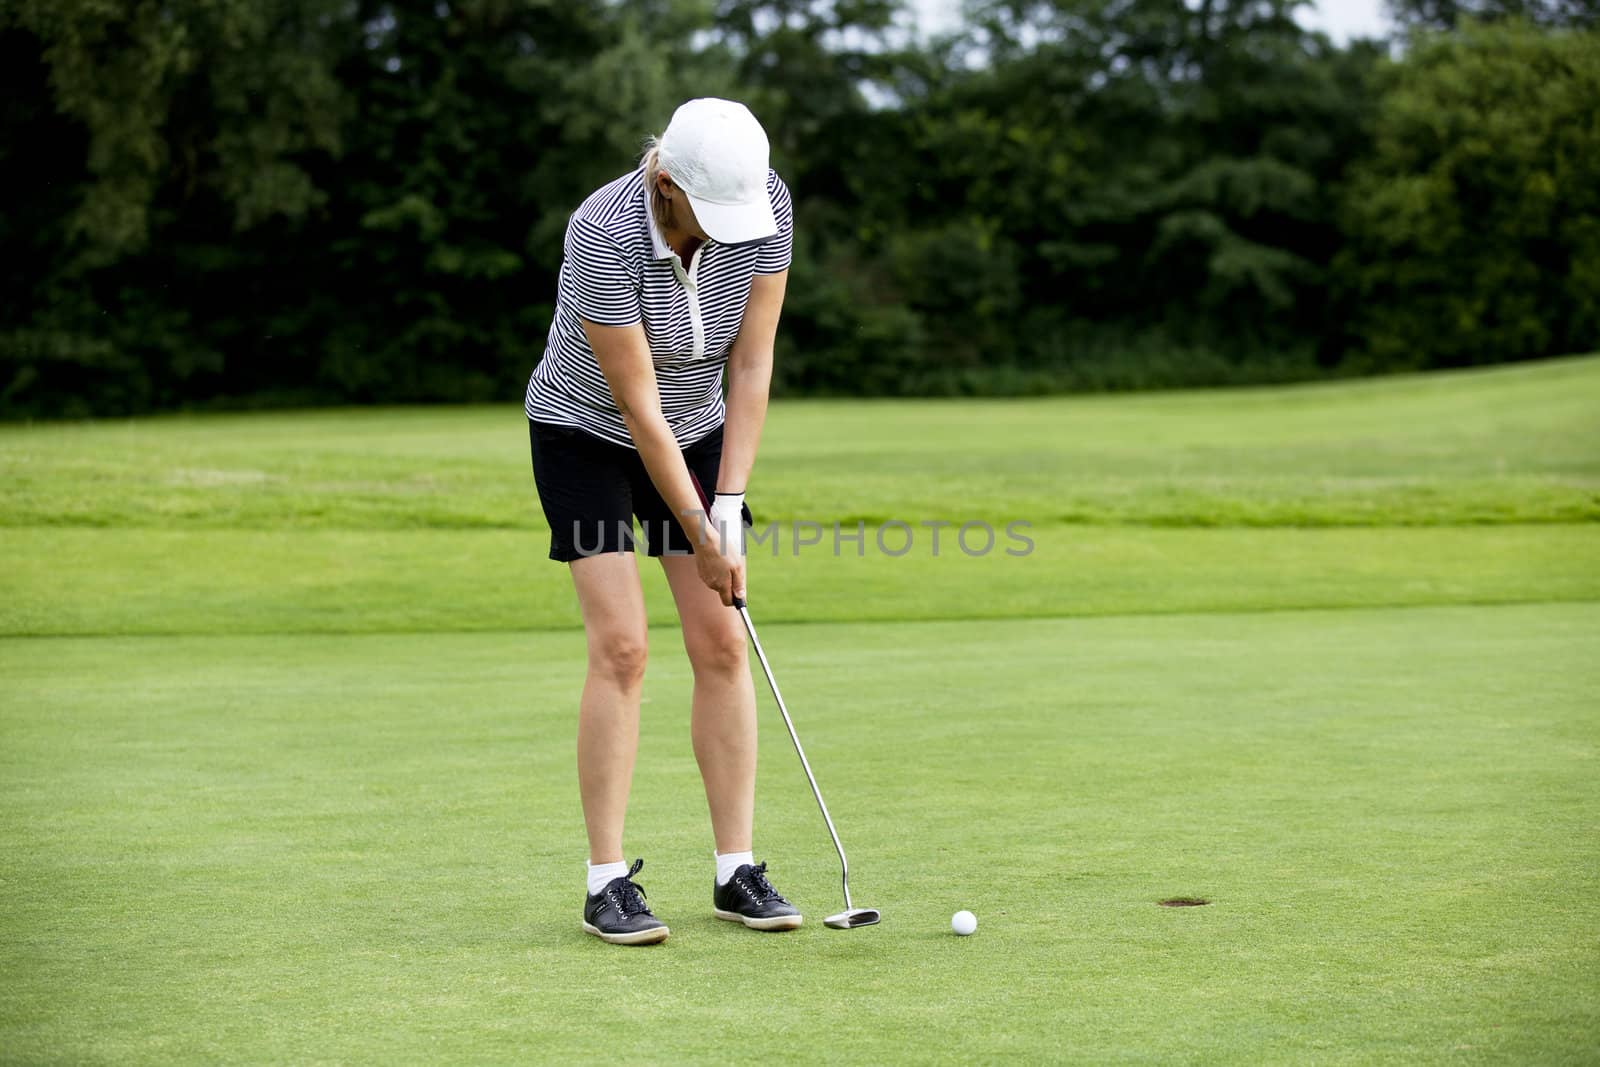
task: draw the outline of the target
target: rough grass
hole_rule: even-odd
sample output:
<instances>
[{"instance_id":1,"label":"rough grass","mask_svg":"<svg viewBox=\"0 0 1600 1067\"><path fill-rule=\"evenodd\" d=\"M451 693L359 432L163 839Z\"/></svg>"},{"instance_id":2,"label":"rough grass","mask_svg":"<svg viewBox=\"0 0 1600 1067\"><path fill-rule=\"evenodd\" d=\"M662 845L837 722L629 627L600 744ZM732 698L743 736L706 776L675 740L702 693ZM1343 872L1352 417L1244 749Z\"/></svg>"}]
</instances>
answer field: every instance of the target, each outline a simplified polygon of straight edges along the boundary
<instances>
[{"instance_id":1,"label":"rough grass","mask_svg":"<svg viewBox=\"0 0 1600 1067\"><path fill-rule=\"evenodd\" d=\"M749 1056L781 1062L1593 1062L1600 1025L1600 775L1600 657L1600 359L1460 374L1284 389L1029 401L783 404L774 409L753 500L762 518L801 521L1029 520L1036 550L1023 557L933 554L926 528L905 557L816 546L754 561L751 603L849 847L859 900L885 910L883 926L844 935L815 922L838 905L832 853L775 715L764 707L757 846L813 922L794 936L758 937L708 918L709 836L686 730L688 676L659 577L646 568L655 629L628 847L648 859L642 880L675 934L660 950L609 950L575 927L583 843L570 750L582 644L565 570L548 562L515 408L338 412L0 427L0 974L0 1061L26 1063L567 1062L603 1053L649 1063ZM978 913L978 935L956 940L945 924L963 906ZM1205 908L1159 908L1174 896L1206 897Z\"/></svg>"},{"instance_id":2,"label":"rough grass","mask_svg":"<svg viewBox=\"0 0 1600 1067\"><path fill-rule=\"evenodd\" d=\"M1181 529L1061 526L1035 530L1036 548L1028 557L964 557L957 548L932 557L928 541L904 557L833 555L831 544L753 560L749 596L759 618L768 621L986 619L1187 612L1600 600L1600 524L1477 527L1282 529L1245 528ZM564 628L580 623L566 568L547 561L545 534L533 531L172 530L26 528L0 531L8 565L0 607L0 632L13 635L398 632ZM642 570L652 623L670 625L676 616L658 567Z\"/></svg>"},{"instance_id":3,"label":"rough grass","mask_svg":"<svg viewBox=\"0 0 1600 1067\"><path fill-rule=\"evenodd\" d=\"M753 567L751 592L766 619L828 621L1593 599L1600 595L1600 358L1456 374L1313 386L1106 398L908 403L807 402L777 406L750 497L761 522L780 521ZM546 541L527 463L525 424L515 408L182 417L0 429L0 545L12 565L0 576L0 634L367 631L566 627L577 622L564 570L544 561ZM896 521L911 525L913 548L890 558L878 547L882 526L868 525L862 543L840 542L835 556L834 525ZM940 555L926 523L982 521L1001 531L995 550L981 559L960 551L956 527L943 528ZM1004 526L1025 520L1033 552L1010 557ZM654 621L671 617L666 597L651 597Z\"/></svg>"},{"instance_id":4,"label":"rough grass","mask_svg":"<svg viewBox=\"0 0 1600 1067\"><path fill-rule=\"evenodd\" d=\"M1600 519L1600 357L1453 374L1271 389L1019 400L793 402L780 405L769 426L751 496L760 519L824 521L1026 518L1038 524L1357 526L1586 522ZM388 529L543 528L528 469L526 423L518 408L392 409L269 415L175 417L0 429L1 524L15 525Z\"/></svg>"}]
</instances>

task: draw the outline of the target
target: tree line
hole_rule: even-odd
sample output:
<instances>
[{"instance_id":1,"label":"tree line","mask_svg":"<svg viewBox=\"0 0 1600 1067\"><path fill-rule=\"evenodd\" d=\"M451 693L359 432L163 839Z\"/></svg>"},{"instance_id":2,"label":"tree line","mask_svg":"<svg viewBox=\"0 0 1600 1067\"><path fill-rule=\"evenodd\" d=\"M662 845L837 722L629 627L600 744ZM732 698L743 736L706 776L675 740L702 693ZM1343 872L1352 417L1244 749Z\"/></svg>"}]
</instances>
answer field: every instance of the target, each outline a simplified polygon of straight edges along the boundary
<instances>
[{"instance_id":1,"label":"tree line","mask_svg":"<svg viewBox=\"0 0 1600 1067\"><path fill-rule=\"evenodd\" d=\"M743 99L763 121L796 202L797 243L774 381L786 393L901 395L1001 394L1274 381L1526 359L1600 347L1600 0L1395 0L1396 40L1336 43L1297 24L1297 0L973 0L958 30L930 40L908 33L901 0L0 0L0 248L0 414L86 416L205 406L515 400L544 345L567 215L590 190L629 168L682 99L711 94Z\"/></svg>"}]
</instances>

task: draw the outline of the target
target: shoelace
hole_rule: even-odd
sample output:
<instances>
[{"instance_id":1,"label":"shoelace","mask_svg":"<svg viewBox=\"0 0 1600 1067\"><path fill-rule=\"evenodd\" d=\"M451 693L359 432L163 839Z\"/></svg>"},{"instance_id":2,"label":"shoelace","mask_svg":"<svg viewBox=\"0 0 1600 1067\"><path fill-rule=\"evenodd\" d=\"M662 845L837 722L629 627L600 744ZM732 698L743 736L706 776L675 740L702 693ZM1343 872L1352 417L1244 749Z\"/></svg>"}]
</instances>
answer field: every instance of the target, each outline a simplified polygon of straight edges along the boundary
<instances>
[{"instance_id":1,"label":"shoelace","mask_svg":"<svg viewBox=\"0 0 1600 1067\"><path fill-rule=\"evenodd\" d=\"M768 864L764 861L758 866L751 867L746 877L747 883L753 892L757 903L764 903L772 899L784 900L781 896L764 876Z\"/></svg>"},{"instance_id":2,"label":"shoelace","mask_svg":"<svg viewBox=\"0 0 1600 1067\"><path fill-rule=\"evenodd\" d=\"M625 918L640 914L649 914L649 909L644 899L645 895L643 888L632 879L642 868L643 860L640 858L635 860L627 875L610 883L607 890L608 897L614 904L621 918Z\"/></svg>"}]
</instances>

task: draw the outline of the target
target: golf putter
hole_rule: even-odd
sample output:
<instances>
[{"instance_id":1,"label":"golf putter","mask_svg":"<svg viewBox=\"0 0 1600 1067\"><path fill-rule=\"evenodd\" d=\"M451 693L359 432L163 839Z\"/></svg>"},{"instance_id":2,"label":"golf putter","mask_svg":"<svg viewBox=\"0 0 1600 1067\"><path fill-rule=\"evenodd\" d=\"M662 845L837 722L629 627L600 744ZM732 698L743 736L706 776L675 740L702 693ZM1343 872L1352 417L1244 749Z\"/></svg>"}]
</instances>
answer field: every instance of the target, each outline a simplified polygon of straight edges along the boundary
<instances>
[{"instance_id":1,"label":"golf putter","mask_svg":"<svg viewBox=\"0 0 1600 1067\"><path fill-rule=\"evenodd\" d=\"M849 929L876 924L881 920L877 909L853 907L848 884L848 864L844 850L787 710L773 673L758 638L744 599L736 596L732 604L739 613L767 680L837 852L841 863L841 878L845 908L842 912L825 918L824 925L836 929Z\"/></svg>"}]
</instances>

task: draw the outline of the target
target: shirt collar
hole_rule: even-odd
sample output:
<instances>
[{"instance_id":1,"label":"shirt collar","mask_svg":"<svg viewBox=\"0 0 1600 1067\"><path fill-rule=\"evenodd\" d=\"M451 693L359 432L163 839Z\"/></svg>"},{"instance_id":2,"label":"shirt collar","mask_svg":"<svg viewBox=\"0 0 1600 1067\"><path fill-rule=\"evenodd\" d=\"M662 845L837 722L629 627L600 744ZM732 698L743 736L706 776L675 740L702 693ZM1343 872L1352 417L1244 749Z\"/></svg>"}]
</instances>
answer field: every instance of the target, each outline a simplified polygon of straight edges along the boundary
<instances>
[{"instance_id":1,"label":"shirt collar","mask_svg":"<svg viewBox=\"0 0 1600 1067\"><path fill-rule=\"evenodd\" d=\"M652 208L652 197L647 183L643 191L646 220L653 247L654 259L659 260L672 258L675 254L665 241L654 218Z\"/></svg>"}]
</instances>

